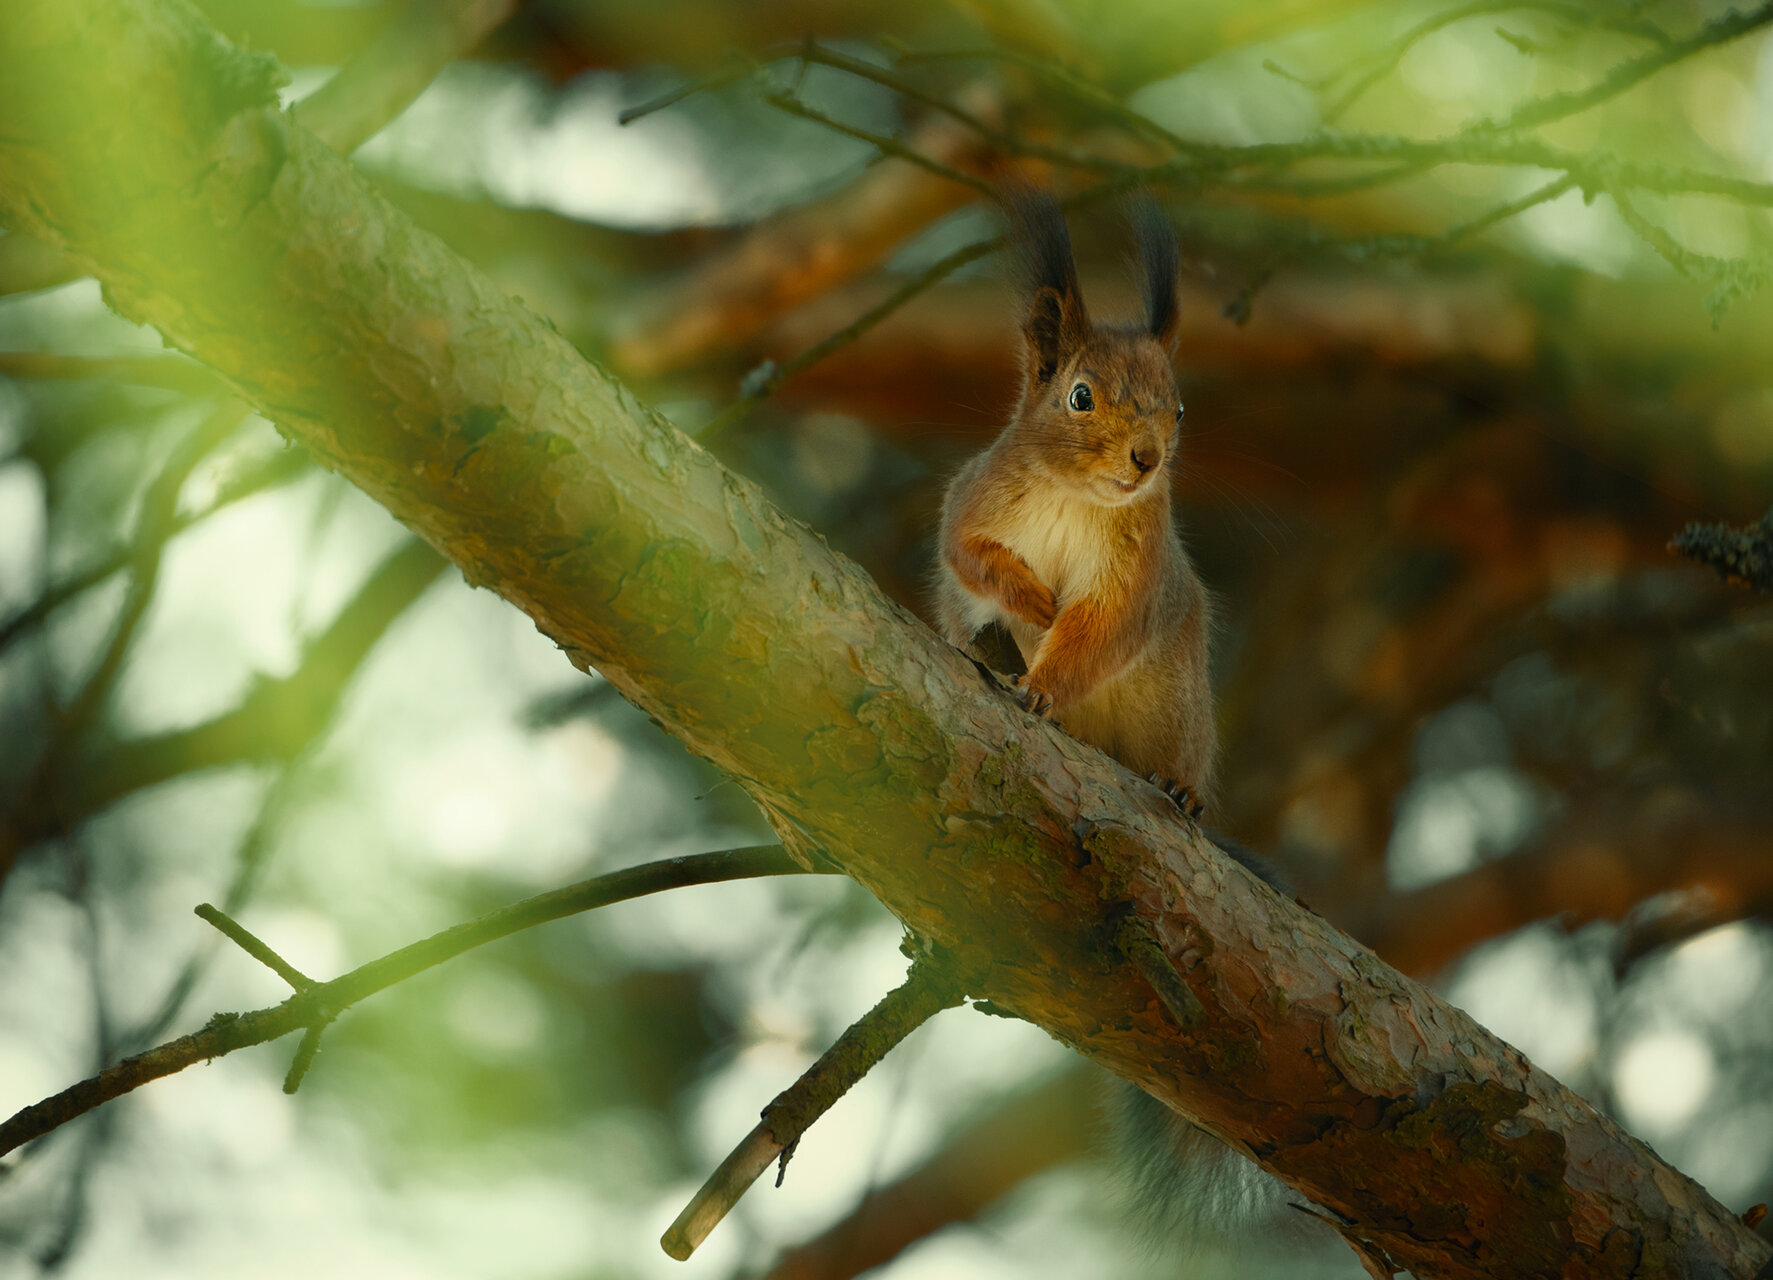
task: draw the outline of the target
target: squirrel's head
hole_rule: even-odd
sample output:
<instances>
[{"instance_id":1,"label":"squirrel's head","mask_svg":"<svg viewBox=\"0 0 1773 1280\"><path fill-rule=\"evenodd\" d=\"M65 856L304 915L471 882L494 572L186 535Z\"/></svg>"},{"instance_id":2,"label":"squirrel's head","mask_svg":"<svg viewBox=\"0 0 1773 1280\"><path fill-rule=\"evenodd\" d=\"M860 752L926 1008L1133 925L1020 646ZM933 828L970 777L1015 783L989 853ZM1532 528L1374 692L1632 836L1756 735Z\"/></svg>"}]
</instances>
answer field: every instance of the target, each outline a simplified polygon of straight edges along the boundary
<instances>
[{"instance_id":1,"label":"squirrel's head","mask_svg":"<svg viewBox=\"0 0 1773 1280\"><path fill-rule=\"evenodd\" d=\"M1047 193L1023 192L1012 197L1010 209L1020 253L1024 338L1022 395L1013 428L1015 440L1050 473L1078 493L1104 505L1121 505L1167 489L1168 463L1178 447L1182 412L1171 362L1178 331L1177 275L1179 256L1173 228L1148 198L1130 209L1138 250L1137 266L1145 308L1142 324L1126 328L1093 325L1081 297L1066 223L1058 205Z\"/></svg>"}]
</instances>

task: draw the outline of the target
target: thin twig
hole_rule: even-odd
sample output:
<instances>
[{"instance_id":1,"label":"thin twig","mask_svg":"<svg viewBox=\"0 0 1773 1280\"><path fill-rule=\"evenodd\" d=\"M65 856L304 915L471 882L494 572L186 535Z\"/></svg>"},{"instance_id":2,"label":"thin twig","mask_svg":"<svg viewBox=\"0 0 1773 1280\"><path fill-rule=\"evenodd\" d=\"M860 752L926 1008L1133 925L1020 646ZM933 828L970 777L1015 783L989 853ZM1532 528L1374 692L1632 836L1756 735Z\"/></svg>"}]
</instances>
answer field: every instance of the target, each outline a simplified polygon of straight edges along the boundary
<instances>
[{"instance_id":1,"label":"thin twig","mask_svg":"<svg viewBox=\"0 0 1773 1280\"><path fill-rule=\"evenodd\" d=\"M749 60L736 56L717 70L691 80L657 97L635 107L623 110L617 117L618 124L625 126L637 120L670 107L692 96L727 86L755 70L756 64Z\"/></svg>"},{"instance_id":2,"label":"thin twig","mask_svg":"<svg viewBox=\"0 0 1773 1280\"><path fill-rule=\"evenodd\" d=\"M764 102L788 114L820 124L836 132L871 145L884 154L907 161L943 178L969 187L994 200L998 198L997 189L990 183L974 175L968 174L925 155L891 137L842 122L807 104L791 94L765 91L760 95Z\"/></svg>"},{"instance_id":3,"label":"thin twig","mask_svg":"<svg viewBox=\"0 0 1773 1280\"><path fill-rule=\"evenodd\" d=\"M906 53L900 64L949 59L1001 60L1025 67L1143 137L1163 143L1177 158L1149 167L1130 166L1116 181L1162 185L1179 181L1194 187L1254 168L1274 169L1319 160L1384 161L1397 167L1376 179L1366 174L1352 181L1366 186L1449 164L1542 168L1571 175L1585 191L1622 187L1672 194L1711 194L1756 207L1773 207L1773 184L1665 165L1629 162L1607 152L1572 153L1531 137L1507 132L1578 111L1679 59L1737 37L1773 19L1773 2L1751 13L1718 20L1695 35L1626 64L1606 80L1579 95L1558 95L1525 105L1503 125L1485 123L1436 140L1389 135L1323 133L1299 142L1234 145L1191 142L1062 68L1023 54L996 48Z\"/></svg>"},{"instance_id":4,"label":"thin twig","mask_svg":"<svg viewBox=\"0 0 1773 1280\"><path fill-rule=\"evenodd\" d=\"M1773 2L1749 12L1726 14L1683 40L1668 40L1656 27L1626 21L1624 31L1658 42L1656 48L1619 66L1589 89L1549 95L1521 105L1503 120L1482 126L1483 131L1505 132L1535 127L1587 110L1623 92L1657 72L1697 52L1731 41L1773 20ZM1045 60L999 48L911 53L900 58L901 63L954 59L990 59L1016 64L1141 137L1165 144L1180 156L1198 154L1200 145L1186 140L1073 73ZM1458 18L1487 10L1489 5L1463 7L1427 20L1416 40ZM1352 95L1326 112L1326 120L1334 120L1353 99ZM1561 5L1523 4L1509 7L1564 11ZM1400 59L1409 47L1405 44L1396 56Z\"/></svg>"},{"instance_id":5,"label":"thin twig","mask_svg":"<svg viewBox=\"0 0 1773 1280\"><path fill-rule=\"evenodd\" d=\"M1196 184L1254 167L1273 168L1315 160L1378 161L1431 168L1457 163L1490 167L1532 167L1570 174L1585 191L1617 186L1665 194L1701 194L1721 196L1748 205L1773 208L1773 184L1666 165L1633 163L1606 152L1573 153L1529 137L1509 137L1478 131L1437 140L1424 140L1373 134L1322 134L1299 143L1261 143L1239 146L1195 145L1189 158L1140 170L1138 175L1151 183L1177 178Z\"/></svg>"},{"instance_id":6,"label":"thin twig","mask_svg":"<svg viewBox=\"0 0 1773 1280\"><path fill-rule=\"evenodd\" d=\"M1468 239L1532 208L1555 199L1576 187L1575 179L1566 174L1536 188L1515 200L1504 202L1470 219L1452 226L1437 234L1393 233L1318 242L1321 247L1356 262L1388 257L1411 257L1428 258L1456 247Z\"/></svg>"},{"instance_id":7,"label":"thin twig","mask_svg":"<svg viewBox=\"0 0 1773 1280\"><path fill-rule=\"evenodd\" d=\"M783 1171L795 1147L809 1127L907 1035L941 1010L959 1005L964 994L952 980L929 965L915 962L906 979L852 1026L807 1071L763 1110L761 1121L716 1170L663 1235L661 1245L675 1260L687 1260L773 1159L780 1161Z\"/></svg>"},{"instance_id":8,"label":"thin twig","mask_svg":"<svg viewBox=\"0 0 1773 1280\"><path fill-rule=\"evenodd\" d=\"M889 1263L903 1251L949 1224L968 1224L1012 1190L1049 1169L1086 1157L1090 1153L1094 1113L1100 1110L1100 1082L1094 1071L1080 1064L997 1102L947 1137L941 1148L915 1169L870 1193L841 1220L778 1256L760 1280L851 1280Z\"/></svg>"},{"instance_id":9,"label":"thin twig","mask_svg":"<svg viewBox=\"0 0 1773 1280\"><path fill-rule=\"evenodd\" d=\"M1177 154L1189 154L1197 146L1128 106L1106 91L1058 64L1036 56L1005 48L983 47L966 49L909 51L899 56L898 65L909 65L940 61L996 61L1018 66L1034 75L1050 87L1060 90L1079 104L1116 123L1132 134L1161 144Z\"/></svg>"},{"instance_id":10,"label":"thin twig","mask_svg":"<svg viewBox=\"0 0 1773 1280\"><path fill-rule=\"evenodd\" d=\"M991 124L942 96L924 89L915 82L888 69L828 48L808 39L796 54L804 61L831 67L890 89L900 96L947 115L983 136L1006 148L1011 145L1011 139Z\"/></svg>"},{"instance_id":11,"label":"thin twig","mask_svg":"<svg viewBox=\"0 0 1773 1280\"><path fill-rule=\"evenodd\" d=\"M324 1033L333 1020L330 1015L322 1015L307 1027L285 1077L283 1092L292 1095L298 1091L317 1056Z\"/></svg>"},{"instance_id":12,"label":"thin twig","mask_svg":"<svg viewBox=\"0 0 1773 1280\"><path fill-rule=\"evenodd\" d=\"M1541 204L1557 199L1577 186L1575 178L1566 174L1510 202L1505 202L1478 216L1450 228L1440 236L1438 244L1431 244L1429 248L1450 247Z\"/></svg>"},{"instance_id":13,"label":"thin twig","mask_svg":"<svg viewBox=\"0 0 1773 1280\"><path fill-rule=\"evenodd\" d=\"M1505 202L1473 218L1453 226L1436 235L1396 233L1337 240L1308 235L1272 255L1225 305L1222 314L1240 325L1248 321L1255 298L1282 266L1310 255L1326 256L1333 254L1358 262L1390 257L1430 257L1450 249L1505 220L1558 197L1577 186L1575 179L1566 174L1512 201Z\"/></svg>"},{"instance_id":14,"label":"thin twig","mask_svg":"<svg viewBox=\"0 0 1773 1280\"><path fill-rule=\"evenodd\" d=\"M760 403L790 377L852 343L913 299L962 267L1002 248L1008 239L1002 236L964 246L944 256L905 283L854 321L780 364L770 362L761 368L761 376L748 380L742 395L697 432L698 441L708 446L748 418Z\"/></svg>"},{"instance_id":15,"label":"thin twig","mask_svg":"<svg viewBox=\"0 0 1773 1280\"><path fill-rule=\"evenodd\" d=\"M216 1014L203 1029L129 1058L14 1115L0 1126L0 1156L137 1087L202 1062L306 1028L328 1012L335 1016L367 997L478 946L555 919L669 889L741 879L809 872L778 845L748 847L662 860L595 877L533 897L457 925L381 957L327 982L317 983L280 1004L244 1014Z\"/></svg>"},{"instance_id":16,"label":"thin twig","mask_svg":"<svg viewBox=\"0 0 1773 1280\"><path fill-rule=\"evenodd\" d=\"M1143 184L1199 190L1210 181L1251 189L1282 190L1298 195L1324 195L1388 184L1448 164L1543 168L1562 176L1520 201L1506 203L1437 237L1395 236L1348 242L1341 250L1348 254L1423 252L1443 248L1575 186L1587 191L1626 188L1669 194L1709 194L1756 206L1773 207L1773 185L1668 166L1635 164L1606 153L1572 154L1533 138L1502 136L1490 125L1433 141L1382 135L1320 135L1302 142L1231 146L1189 142L1060 67L1029 55L998 49L903 53L897 65L948 59L992 59L1022 66L1141 136L1169 147L1178 157L1161 165L1116 167L1113 177L1082 194L1085 199ZM716 416L700 433L706 443L717 439L750 416L757 404L789 377L853 341L959 267L999 247L1001 241L970 246L938 262L849 325L783 363L766 362L746 378L741 397ZM1750 29L1753 15L1711 24L1700 34L1658 50L1659 66ZM1339 178L1279 181L1272 175L1300 163L1323 160L1382 163L1378 170ZM974 182L889 140L839 123L795 101L794 111L960 181ZM904 80L809 45L801 56L860 74L905 92ZM1227 314L1248 316L1248 299L1272 273L1272 263L1227 306ZM1639 58L1608 81L1649 74L1651 63ZM1753 285L1738 269L1723 291L1725 300ZM966 124L990 129L964 112L949 111ZM1315 246L1308 240L1284 252L1288 258ZM1654 28L1633 28L1631 33L1655 39ZM941 101L916 89L917 99L935 105ZM1523 5L1563 13L1560 5ZM1271 176L1239 178L1254 169Z\"/></svg>"},{"instance_id":17,"label":"thin twig","mask_svg":"<svg viewBox=\"0 0 1773 1280\"><path fill-rule=\"evenodd\" d=\"M1521 105L1493 127L1507 131L1536 127L1585 111L1628 90L1648 77L1697 52L1734 40L1773 21L1773 3L1742 13L1732 12L1711 22L1687 38L1669 42L1619 66L1588 89L1548 95Z\"/></svg>"},{"instance_id":18,"label":"thin twig","mask_svg":"<svg viewBox=\"0 0 1773 1280\"><path fill-rule=\"evenodd\" d=\"M1639 213L1632 201L1619 192L1609 192L1614 204L1627 226L1681 275L1689 277L1706 277L1712 274L1721 261L1688 249L1665 230Z\"/></svg>"},{"instance_id":19,"label":"thin twig","mask_svg":"<svg viewBox=\"0 0 1773 1280\"><path fill-rule=\"evenodd\" d=\"M272 839L297 779L302 775L302 761L296 760L280 764L259 805L255 820L236 848L233 874L222 899L222 910L235 913L249 900L272 845ZM171 982L154 1013L119 1040L121 1047L134 1053L160 1039L176 1018L218 951L213 936L185 961L177 977Z\"/></svg>"},{"instance_id":20,"label":"thin twig","mask_svg":"<svg viewBox=\"0 0 1773 1280\"><path fill-rule=\"evenodd\" d=\"M1434 166L1429 160L1416 159L1382 166L1363 171L1322 178L1275 177L1270 175L1283 170L1285 166L1273 166L1260 173L1244 177L1228 176L1226 186L1237 191L1287 195L1301 200L1344 195L1392 184L1423 173Z\"/></svg>"},{"instance_id":21,"label":"thin twig","mask_svg":"<svg viewBox=\"0 0 1773 1280\"><path fill-rule=\"evenodd\" d=\"M1585 190L1620 187L1671 195L1714 195L1753 207L1773 207L1773 184L1679 166L1629 161L1607 151L1569 152L1534 137L1506 135L1487 125L1438 139L1419 139L1380 134L1320 134L1300 142L1233 145L1193 142L1167 134L1180 156L1175 160L1149 166L1126 166L1109 182L1120 189L1141 184L1163 185L1180 182L1193 191L1209 181L1225 181L1232 175L1252 169L1276 170L1312 161L1386 162L1394 167L1378 176L1360 175L1348 181L1352 187L1393 180L1450 164L1492 167L1535 167L1568 174ZM1123 105L1118 113L1155 131L1162 128ZM1326 184L1312 191L1328 193L1343 189Z\"/></svg>"},{"instance_id":22,"label":"thin twig","mask_svg":"<svg viewBox=\"0 0 1773 1280\"><path fill-rule=\"evenodd\" d=\"M1715 328L1731 302L1760 288L1766 279L1767 269L1764 264L1743 259L1721 259L1689 249L1663 228L1642 215L1622 192L1613 189L1609 194L1621 216L1630 228L1680 274L1710 285L1704 302Z\"/></svg>"},{"instance_id":23,"label":"thin twig","mask_svg":"<svg viewBox=\"0 0 1773 1280\"><path fill-rule=\"evenodd\" d=\"M224 912L207 902L194 907L194 914L208 922L247 953L275 972L297 992L305 991L315 985L313 980L294 967L267 944L250 932Z\"/></svg>"},{"instance_id":24,"label":"thin twig","mask_svg":"<svg viewBox=\"0 0 1773 1280\"><path fill-rule=\"evenodd\" d=\"M913 101L956 120L1008 154L1038 158L1054 164L1094 171L1118 171L1124 164L1065 150L1031 140L993 125L979 115L889 69L823 46L809 37L797 44L777 46L750 59L738 55L720 68L617 115L623 125L669 107L699 93L726 87L748 74L755 74L773 61L796 58L804 65L815 64L839 70L889 89L909 101Z\"/></svg>"},{"instance_id":25,"label":"thin twig","mask_svg":"<svg viewBox=\"0 0 1773 1280\"><path fill-rule=\"evenodd\" d=\"M709 446L750 417L760 403L789 378L852 343L917 297L962 267L1007 246L1007 234L978 241L947 254L909 280L854 321L783 362L766 361L746 376L740 396L695 433L699 442ZM1138 171L1130 171L1120 176L1102 181L1059 202L1067 210L1089 207L1139 185Z\"/></svg>"},{"instance_id":26,"label":"thin twig","mask_svg":"<svg viewBox=\"0 0 1773 1280\"><path fill-rule=\"evenodd\" d=\"M1364 74L1322 112L1325 123L1334 122L1376 83L1394 69L1408 52L1424 39L1448 26L1471 17L1527 10L1551 14L1581 26L1595 26L1650 41L1660 46L1668 45L1670 37L1653 23L1607 14L1601 11L1549 0L1473 0L1432 15L1400 36L1377 56Z\"/></svg>"},{"instance_id":27,"label":"thin twig","mask_svg":"<svg viewBox=\"0 0 1773 1280\"><path fill-rule=\"evenodd\" d=\"M1116 171L1126 168L1124 164L1040 143L996 126L946 98L923 88L914 81L891 70L828 48L808 39L797 55L804 60L837 69L892 90L907 99L949 116L1008 154L1036 158L1067 167L1095 171Z\"/></svg>"}]
</instances>

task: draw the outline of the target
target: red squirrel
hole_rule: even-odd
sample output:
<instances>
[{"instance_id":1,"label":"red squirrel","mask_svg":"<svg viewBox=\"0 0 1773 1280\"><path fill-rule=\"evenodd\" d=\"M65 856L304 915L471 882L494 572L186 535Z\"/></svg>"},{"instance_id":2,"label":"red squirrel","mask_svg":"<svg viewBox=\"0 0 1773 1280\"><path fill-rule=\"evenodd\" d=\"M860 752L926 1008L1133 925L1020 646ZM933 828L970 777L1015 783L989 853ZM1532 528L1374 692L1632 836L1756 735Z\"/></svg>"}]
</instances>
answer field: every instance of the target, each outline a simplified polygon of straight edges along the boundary
<instances>
[{"instance_id":1,"label":"red squirrel","mask_svg":"<svg viewBox=\"0 0 1773 1280\"><path fill-rule=\"evenodd\" d=\"M1197 816L1212 786L1216 733L1207 665L1212 604L1173 525L1170 466L1179 446L1182 414L1172 363L1179 328L1177 243L1172 227L1148 201L1133 208L1145 316L1131 328L1093 324L1083 304L1064 215L1050 195L1024 192L1009 200L1020 255L1024 305L1022 383L1017 409L996 441L961 470L947 488L942 514L936 609L945 638L964 649L993 621L1008 629L1028 666L1017 691L1022 704L1160 785L1184 811Z\"/></svg>"},{"instance_id":2,"label":"red squirrel","mask_svg":"<svg viewBox=\"0 0 1773 1280\"><path fill-rule=\"evenodd\" d=\"M1028 665L1017 690L1021 703L1157 783L1189 816L1198 817L1213 782L1216 728L1207 668L1213 604L1173 526L1170 467L1179 447L1182 412L1171 362L1178 334L1178 250L1173 228L1148 201L1133 208L1145 316L1131 328L1093 324L1082 301L1065 220L1051 196L1023 192L1009 201L1022 261L1023 380L1016 410L997 440L956 475L944 498L935 609L946 638L964 649L991 622L1007 629ZM1289 1259L1326 1242L1316 1218L1294 1211L1298 1195L1211 1135L1129 1084L1110 1094L1118 1163L1132 1203L1130 1217L1150 1240L1236 1250L1269 1243ZM1273 866L1233 840L1213 835L1221 849L1283 894L1286 883Z\"/></svg>"},{"instance_id":3,"label":"red squirrel","mask_svg":"<svg viewBox=\"0 0 1773 1280\"><path fill-rule=\"evenodd\" d=\"M962 469L948 486L943 508L935 605L945 638L966 649L985 625L1002 624L1028 664L1017 691L1022 704L1151 779L1190 817L1199 817L1213 782L1216 728L1207 668L1213 604L1173 526L1170 466L1178 451L1182 413L1171 363L1178 333L1178 249L1173 229L1149 201L1133 208L1145 316L1133 327L1093 325L1082 301L1064 216L1051 196L1023 193L1008 202L1022 254L1023 376L1017 409L995 442ZM1240 1249L1254 1239L1287 1251L1311 1247L1315 1220L1292 1209L1299 1197L1254 1164L1139 1090L1123 1083L1110 1095L1118 1163L1132 1203L1131 1218L1151 1240ZM1275 868L1237 842L1213 835L1222 850L1282 893L1286 884Z\"/></svg>"}]
</instances>

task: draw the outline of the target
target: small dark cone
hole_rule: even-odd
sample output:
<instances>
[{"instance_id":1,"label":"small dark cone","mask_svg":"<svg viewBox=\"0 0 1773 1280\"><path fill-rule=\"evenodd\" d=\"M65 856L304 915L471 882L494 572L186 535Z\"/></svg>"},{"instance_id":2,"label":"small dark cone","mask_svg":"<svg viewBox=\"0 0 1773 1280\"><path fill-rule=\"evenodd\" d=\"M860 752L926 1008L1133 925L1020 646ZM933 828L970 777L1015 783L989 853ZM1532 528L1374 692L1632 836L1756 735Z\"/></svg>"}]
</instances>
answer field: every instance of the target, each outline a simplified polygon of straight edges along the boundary
<instances>
[{"instance_id":1,"label":"small dark cone","mask_svg":"<svg viewBox=\"0 0 1773 1280\"><path fill-rule=\"evenodd\" d=\"M1691 523L1669 543L1670 549L1700 563L1708 565L1727 578L1741 582L1760 592L1773 594L1773 509L1756 524L1740 528L1725 525Z\"/></svg>"}]
</instances>

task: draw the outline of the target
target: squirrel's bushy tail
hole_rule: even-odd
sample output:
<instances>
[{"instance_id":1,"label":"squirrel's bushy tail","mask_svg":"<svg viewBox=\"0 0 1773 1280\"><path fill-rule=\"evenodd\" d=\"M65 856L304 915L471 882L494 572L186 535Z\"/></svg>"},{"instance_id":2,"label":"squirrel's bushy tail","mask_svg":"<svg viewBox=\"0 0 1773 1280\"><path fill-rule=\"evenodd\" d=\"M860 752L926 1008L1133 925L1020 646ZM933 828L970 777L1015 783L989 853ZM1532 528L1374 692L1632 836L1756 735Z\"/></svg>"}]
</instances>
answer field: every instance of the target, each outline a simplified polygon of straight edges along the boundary
<instances>
[{"instance_id":1,"label":"squirrel's bushy tail","mask_svg":"<svg viewBox=\"0 0 1773 1280\"><path fill-rule=\"evenodd\" d=\"M1361 1268L1327 1223L1292 1206L1310 1203L1248 1159L1132 1085L1117 1079L1111 1081L1105 1108L1123 1214L1143 1245L1157 1254L1187 1254L1191 1276L1281 1274L1294 1278L1361 1276Z\"/></svg>"},{"instance_id":2,"label":"squirrel's bushy tail","mask_svg":"<svg viewBox=\"0 0 1773 1280\"><path fill-rule=\"evenodd\" d=\"M1129 1083L1111 1077L1104 1105L1115 1169L1127 1219L1147 1247L1161 1253L1182 1251L1190 1255L1190 1276L1199 1280L1216 1273L1243 1279L1252 1272L1246 1264L1260 1264L1258 1271L1292 1278L1360 1276L1364 1271L1324 1221L1293 1206L1315 1207L1299 1194L1204 1130ZM1280 893L1292 893L1286 878L1271 861L1235 840L1208 829L1210 841Z\"/></svg>"}]
</instances>

